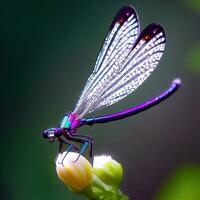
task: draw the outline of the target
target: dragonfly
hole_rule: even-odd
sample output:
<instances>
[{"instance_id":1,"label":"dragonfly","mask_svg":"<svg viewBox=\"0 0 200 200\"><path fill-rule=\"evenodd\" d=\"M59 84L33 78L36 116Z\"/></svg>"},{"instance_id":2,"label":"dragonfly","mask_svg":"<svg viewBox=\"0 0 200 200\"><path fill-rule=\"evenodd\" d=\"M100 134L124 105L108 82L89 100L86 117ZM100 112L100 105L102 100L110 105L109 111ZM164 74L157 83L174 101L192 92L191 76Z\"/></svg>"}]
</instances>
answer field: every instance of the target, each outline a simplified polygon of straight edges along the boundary
<instances>
[{"instance_id":1,"label":"dragonfly","mask_svg":"<svg viewBox=\"0 0 200 200\"><path fill-rule=\"evenodd\" d=\"M123 119L127 117L132 116L148 109L160 103L169 97L177 91L181 84L181 80L178 78L174 79L169 87L158 95L150 99L143 103L133 107L128 108L119 112L109 114L101 116L89 117L84 118L88 114L109 106L121 100L134 91L147 79L157 66L164 52L166 41L166 36L163 27L157 23L153 23L149 25L140 32L140 27L138 15L134 7L128 5L122 7L117 13L110 26L98 56L93 70L87 81L85 86L72 112L65 114L59 126L55 128L51 128L43 130L43 137L52 142L56 139L59 141L59 153L61 153L64 143L67 147L66 151L67 153L74 149L79 151L77 159L83 154L88 145L90 147L89 152L91 159L93 156L94 141L92 136L77 134L77 129L85 125L92 125L100 123L105 123ZM73 143L78 143L80 147L78 147Z\"/></svg>"}]
</instances>

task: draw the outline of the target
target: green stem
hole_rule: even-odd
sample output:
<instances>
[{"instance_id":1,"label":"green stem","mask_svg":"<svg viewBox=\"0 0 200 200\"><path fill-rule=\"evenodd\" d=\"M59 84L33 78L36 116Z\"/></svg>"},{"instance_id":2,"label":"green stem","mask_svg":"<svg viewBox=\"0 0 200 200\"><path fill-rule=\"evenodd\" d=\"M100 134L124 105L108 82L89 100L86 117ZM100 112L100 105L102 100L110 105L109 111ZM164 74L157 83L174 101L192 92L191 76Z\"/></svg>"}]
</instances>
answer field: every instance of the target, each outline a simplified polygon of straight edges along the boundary
<instances>
[{"instance_id":1,"label":"green stem","mask_svg":"<svg viewBox=\"0 0 200 200\"><path fill-rule=\"evenodd\" d=\"M82 194L83 194L90 200L128 200L128 197L121 192L119 188L115 187L113 187L104 183L95 175L94 174L91 184L86 188Z\"/></svg>"}]
</instances>

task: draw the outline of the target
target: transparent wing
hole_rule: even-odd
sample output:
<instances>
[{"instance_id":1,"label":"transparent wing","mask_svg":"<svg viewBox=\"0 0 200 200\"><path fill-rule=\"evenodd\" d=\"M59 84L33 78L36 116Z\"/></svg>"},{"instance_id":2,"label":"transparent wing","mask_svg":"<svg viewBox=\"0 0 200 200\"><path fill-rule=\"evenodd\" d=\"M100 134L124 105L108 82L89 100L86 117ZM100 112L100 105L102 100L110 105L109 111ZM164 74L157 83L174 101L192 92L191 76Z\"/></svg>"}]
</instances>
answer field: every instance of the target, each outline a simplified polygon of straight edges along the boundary
<instances>
[{"instance_id":1,"label":"transparent wing","mask_svg":"<svg viewBox=\"0 0 200 200\"><path fill-rule=\"evenodd\" d=\"M164 51L166 41L165 34L163 29L160 25L156 24L148 25L140 35L135 43L135 44L128 56L120 68L120 70L114 78L108 82L103 90L103 92L99 98L95 100L91 106L89 112L92 112L96 110L101 108L106 107L115 103L122 99L139 87L150 75L156 67L159 62Z\"/></svg>"},{"instance_id":2,"label":"transparent wing","mask_svg":"<svg viewBox=\"0 0 200 200\"><path fill-rule=\"evenodd\" d=\"M107 35L104 42L101 50L97 58L95 66L93 71L89 78L83 91L75 107L74 112L82 116L86 114L90 111L94 104L99 98L103 93L106 86L118 73L121 69L122 64L128 56L140 32L138 16L134 8L130 6L125 6L120 9L116 15L110 27Z\"/></svg>"},{"instance_id":3,"label":"transparent wing","mask_svg":"<svg viewBox=\"0 0 200 200\"><path fill-rule=\"evenodd\" d=\"M165 34L163 29L160 25L156 24L151 24L145 28L138 38L131 52L123 64L122 69L115 78L111 81L106 89L106 91L93 105L92 111L106 107L115 103L122 99L139 87L150 75L156 67L160 60L163 53L166 41Z\"/></svg>"}]
</instances>

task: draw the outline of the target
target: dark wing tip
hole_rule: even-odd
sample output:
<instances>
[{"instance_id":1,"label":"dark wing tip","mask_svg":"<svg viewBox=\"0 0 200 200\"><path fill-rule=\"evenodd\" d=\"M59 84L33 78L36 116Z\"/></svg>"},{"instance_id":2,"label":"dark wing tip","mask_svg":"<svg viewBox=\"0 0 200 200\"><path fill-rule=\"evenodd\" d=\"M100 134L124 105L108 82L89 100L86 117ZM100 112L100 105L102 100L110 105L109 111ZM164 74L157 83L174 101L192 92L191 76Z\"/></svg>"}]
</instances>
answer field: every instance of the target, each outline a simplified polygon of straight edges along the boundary
<instances>
[{"instance_id":1,"label":"dark wing tip","mask_svg":"<svg viewBox=\"0 0 200 200\"><path fill-rule=\"evenodd\" d=\"M137 46L138 42L141 42L139 41L143 40L147 43L148 42L154 37L160 33L162 33L162 36L164 39L163 43L167 42L166 41L166 37L165 32L162 26L156 23L151 23L153 24L149 24L140 34L135 42L135 43L132 49L136 48L134 47Z\"/></svg>"},{"instance_id":2,"label":"dark wing tip","mask_svg":"<svg viewBox=\"0 0 200 200\"><path fill-rule=\"evenodd\" d=\"M128 18L132 15L136 16L137 20L138 18L138 16L136 11L134 7L130 5L125 5L127 6L123 6L117 13L111 24L110 29L111 30L114 26L116 23L117 22L121 24L119 25L123 25L125 21L127 21Z\"/></svg>"},{"instance_id":3,"label":"dark wing tip","mask_svg":"<svg viewBox=\"0 0 200 200\"><path fill-rule=\"evenodd\" d=\"M140 35L140 39L142 39L146 41L147 42L149 41L155 36L162 32L163 35L166 41L166 37L165 32L162 26L156 23L151 23L153 24L148 25L142 32Z\"/></svg>"}]
</instances>

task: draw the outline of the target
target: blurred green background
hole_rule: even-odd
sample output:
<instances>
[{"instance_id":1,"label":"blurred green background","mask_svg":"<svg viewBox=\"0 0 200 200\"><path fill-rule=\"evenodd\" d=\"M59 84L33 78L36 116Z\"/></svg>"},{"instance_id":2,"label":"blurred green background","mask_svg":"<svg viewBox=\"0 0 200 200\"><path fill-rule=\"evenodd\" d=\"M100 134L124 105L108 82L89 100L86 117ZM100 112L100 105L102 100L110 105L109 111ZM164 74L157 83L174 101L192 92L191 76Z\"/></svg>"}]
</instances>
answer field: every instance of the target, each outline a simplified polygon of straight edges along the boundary
<instances>
[{"instance_id":1,"label":"blurred green background","mask_svg":"<svg viewBox=\"0 0 200 200\"><path fill-rule=\"evenodd\" d=\"M153 74L135 93L119 103L94 115L104 114L120 110L143 102L168 87L173 78L182 77L183 87L173 96L164 103L136 116L117 122L79 129L79 133L93 135L95 140L95 154L108 153L123 164L125 173L122 189L131 199L145 200L149 199L166 200L200 200L200 136L199 132L200 94L199 90L200 78L200 1L196 0L189 1L185 0L167 1L149 0L132 0L128 1L118 0L91 1L21 0L0 0L0 23L1 109L1 134L0 153L1 157L0 172L0 200L43 200L85 199L69 192L57 177L53 160L57 151L57 143L51 144L40 136L44 128L53 127L57 125L65 113L72 109L94 65L100 47L111 21L120 7L126 4L132 4L136 9L140 18L141 29L153 22L161 23L166 30L167 42L165 53L157 69Z\"/></svg>"}]
</instances>

